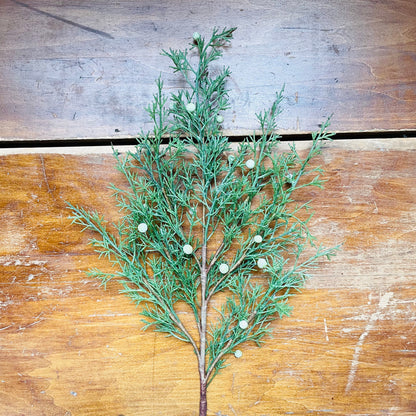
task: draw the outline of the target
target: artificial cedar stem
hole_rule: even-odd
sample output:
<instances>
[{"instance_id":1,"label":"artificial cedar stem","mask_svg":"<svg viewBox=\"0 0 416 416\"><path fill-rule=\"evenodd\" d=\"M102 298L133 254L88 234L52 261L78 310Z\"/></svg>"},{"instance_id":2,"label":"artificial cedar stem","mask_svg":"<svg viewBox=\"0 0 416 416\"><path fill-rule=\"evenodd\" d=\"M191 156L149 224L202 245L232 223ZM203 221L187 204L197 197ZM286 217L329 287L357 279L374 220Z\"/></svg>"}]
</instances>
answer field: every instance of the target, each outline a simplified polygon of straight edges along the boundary
<instances>
[{"instance_id":1,"label":"artificial cedar stem","mask_svg":"<svg viewBox=\"0 0 416 416\"><path fill-rule=\"evenodd\" d=\"M155 124L155 142L149 135L141 137L135 154L131 153L122 166L135 196L143 192L138 201L122 198L118 205L127 210L127 216L117 225L121 239L107 232L103 220L96 214L78 210L79 223L97 222L95 229L103 236L102 253L116 256L128 285L129 281L139 287L136 294L133 288L127 291L137 304L150 302L156 307L143 315L154 319L155 329L191 343L197 358L200 381L199 416L207 416L207 388L236 346L248 340L260 345L269 323L278 312L281 317L289 313L289 308L274 302L288 299L288 291L280 296L282 289L298 288L317 258L330 252L319 248L310 261L299 264L298 259L305 242L312 242L307 226L308 220L302 222L295 215L305 205L286 212L292 191L305 185L298 185L298 181L305 171L310 159L319 149L315 143L326 136L321 132L306 159L302 160L293 147L292 153L274 156L273 148L275 141L273 133L280 95L268 113L258 114L263 133L262 138L242 143L233 162L225 159L231 149L222 133L218 113L230 107L224 81L229 75L228 68L217 78L210 77L207 68L209 63L222 55L217 48L227 44L234 29L220 32L215 28L208 44L196 32L193 37L198 47L200 59L197 71L193 69L187 57L187 50L165 52L173 60L175 72L181 72L190 88L170 95L173 106L167 109L161 83L149 112ZM212 335L208 330L208 305L218 291L225 291L226 300L218 299L223 305ZM188 331L175 310L178 301L187 303L193 311L197 327L196 335ZM249 283L260 254L270 259L273 266L264 270L272 279ZM172 154L167 161L160 147L164 131L187 137L167 147ZM212 257L207 243L214 234L226 234ZM295 258L295 266L287 267L280 250ZM215 266L222 261L223 255L228 269ZM232 244L237 239L240 244L236 255ZM142 220L150 231L147 236L143 233ZM137 168L147 176L143 179L137 176ZM320 184L319 175L308 184ZM251 235L257 228L260 239ZM235 204L234 216L229 209ZM249 164L244 160L252 156ZM316 167L309 172L319 172Z\"/></svg>"}]
</instances>

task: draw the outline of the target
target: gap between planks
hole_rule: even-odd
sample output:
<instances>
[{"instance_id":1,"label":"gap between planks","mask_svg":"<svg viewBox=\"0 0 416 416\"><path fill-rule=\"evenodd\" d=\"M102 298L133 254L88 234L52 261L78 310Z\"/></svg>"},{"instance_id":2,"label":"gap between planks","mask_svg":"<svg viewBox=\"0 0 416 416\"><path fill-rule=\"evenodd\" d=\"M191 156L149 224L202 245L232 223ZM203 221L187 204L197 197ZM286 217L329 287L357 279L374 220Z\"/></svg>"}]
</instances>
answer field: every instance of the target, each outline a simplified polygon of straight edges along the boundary
<instances>
[{"instance_id":1,"label":"gap between planks","mask_svg":"<svg viewBox=\"0 0 416 416\"><path fill-rule=\"evenodd\" d=\"M134 145L115 145L114 146L108 145L86 146L69 146L33 147L0 148L0 156L4 156L18 154L63 154L74 155L103 154L113 154L113 148L121 152L131 151L135 149ZM407 151L416 150L416 138L407 138L399 137L395 138L353 139L339 140L335 137L332 141L327 143L326 146L332 146L338 148L345 148L357 150L370 150L383 151L396 150ZM299 149L307 148L310 144L310 140L302 140L300 141L295 141L296 147ZM288 150L290 142L282 141L280 144L280 150ZM232 150L236 150L239 144L235 142L231 142L230 146Z\"/></svg>"}]
</instances>

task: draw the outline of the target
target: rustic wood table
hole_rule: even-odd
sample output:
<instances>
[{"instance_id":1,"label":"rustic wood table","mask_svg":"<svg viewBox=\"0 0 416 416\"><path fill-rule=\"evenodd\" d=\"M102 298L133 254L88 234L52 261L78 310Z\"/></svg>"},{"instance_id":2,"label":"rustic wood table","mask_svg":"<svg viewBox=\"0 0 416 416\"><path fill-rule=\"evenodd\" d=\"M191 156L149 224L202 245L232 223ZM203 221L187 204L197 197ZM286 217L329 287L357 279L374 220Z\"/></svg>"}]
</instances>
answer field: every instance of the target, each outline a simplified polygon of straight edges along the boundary
<instances>
[{"instance_id":1,"label":"rustic wood table","mask_svg":"<svg viewBox=\"0 0 416 416\"><path fill-rule=\"evenodd\" d=\"M327 144L315 163L324 166L327 182L323 191L308 190L300 198L312 199L316 213L310 227L319 240L328 245L343 243L340 253L330 262L322 262L302 292L289 301L294 308L292 317L273 322L273 335L261 349L247 344L242 359L234 360L214 381L209 390L209 415L222 416L337 415L416 415L416 137L416 4L412 0L376 2L367 0L344 2L253 1L165 1L73 2L0 0L0 416L196 415L199 392L195 358L189 346L152 332L143 332L138 311L113 282L105 290L83 272L92 267L109 268L87 244L89 236L71 223L65 201L94 207L110 219L117 216L107 183L123 183L106 140L112 140L122 152L124 142L149 125L143 110L154 92L154 80L161 72L168 89L180 86L178 78L170 73L167 60L158 53L163 48L181 48L194 31L208 33L213 26L238 26L234 42L224 55L223 63L231 66L231 110L225 117L226 133L238 137L256 128L254 113L271 103L275 92L286 82L286 100L281 120L281 134L308 133L333 112L332 127L342 138ZM307 149L309 141L301 141L298 147Z\"/></svg>"}]
</instances>

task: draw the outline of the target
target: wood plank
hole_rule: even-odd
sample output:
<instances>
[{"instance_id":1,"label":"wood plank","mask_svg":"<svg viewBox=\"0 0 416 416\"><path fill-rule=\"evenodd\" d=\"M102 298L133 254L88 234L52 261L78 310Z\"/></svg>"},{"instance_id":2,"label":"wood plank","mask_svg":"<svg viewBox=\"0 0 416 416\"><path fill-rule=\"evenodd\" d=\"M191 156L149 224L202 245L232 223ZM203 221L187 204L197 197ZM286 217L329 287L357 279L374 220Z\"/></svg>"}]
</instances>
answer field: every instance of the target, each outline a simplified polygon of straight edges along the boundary
<instances>
[{"instance_id":1,"label":"wood plank","mask_svg":"<svg viewBox=\"0 0 416 416\"><path fill-rule=\"evenodd\" d=\"M415 65L416 43L416 3L412 0L396 0L375 3L370 0L354 0L347 2L329 2L322 0L311 2L262 0L254 2L201 0L165 1L161 2L124 0L110 3L103 1L66 3L43 0L32 2L0 0L0 141L103 137L130 137L149 125L144 109L155 90L154 81L161 72L168 90L181 86L180 80L170 72L168 59L160 56L161 49L184 47L195 30L207 35L214 26L239 26L232 47L228 49L221 64L229 65L233 71L230 82L232 107L225 117L225 127L230 134L237 135L258 128L253 114L270 105L276 92L286 83L285 109L280 122L281 130L287 132L309 132L333 113L332 127L335 131L416 130L416 74Z\"/></svg>"},{"instance_id":2,"label":"wood plank","mask_svg":"<svg viewBox=\"0 0 416 416\"><path fill-rule=\"evenodd\" d=\"M416 414L415 385L416 270L415 265L416 241L416 142L406 139L364 141L336 141L327 145L317 163L324 165L328 180L324 192L309 191L298 198L313 198L316 212L312 228L319 240L327 244L344 242L343 249L332 262L323 262L303 291L292 299L293 316L273 323L274 336L260 349L249 345L243 348L243 358L230 360L230 365L214 381L209 390L209 415L267 416L318 414L412 415ZM0 415L74 415L196 415L198 390L196 362L189 346L150 332L143 332L137 310L118 290L118 283L112 283L105 292L97 282L86 277L82 272L91 267L108 267L86 244L89 237L70 223L64 200L96 208L109 218L117 217L107 185L109 181L120 185L124 182L115 170L113 156L98 152L87 154L9 154L0 157L0 396Z\"/></svg>"}]
</instances>

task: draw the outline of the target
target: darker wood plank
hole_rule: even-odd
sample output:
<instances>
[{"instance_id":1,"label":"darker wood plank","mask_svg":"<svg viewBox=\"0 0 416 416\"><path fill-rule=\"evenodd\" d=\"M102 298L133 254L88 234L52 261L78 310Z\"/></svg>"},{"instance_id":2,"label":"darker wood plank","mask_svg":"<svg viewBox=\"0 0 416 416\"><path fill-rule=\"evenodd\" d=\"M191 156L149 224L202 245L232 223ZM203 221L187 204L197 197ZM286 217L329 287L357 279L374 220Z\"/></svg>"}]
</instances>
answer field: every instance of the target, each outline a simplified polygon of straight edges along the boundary
<instances>
[{"instance_id":1,"label":"darker wood plank","mask_svg":"<svg viewBox=\"0 0 416 416\"><path fill-rule=\"evenodd\" d=\"M344 242L343 249L331 263L323 262L303 291L292 299L293 316L273 323L274 335L261 350L252 346L244 347L242 359L236 360L215 379L209 391L209 415L236 414L245 416L322 414L411 415L416 411L414 388L416 381L414 328L416 313L416 274L414 263L416 248L416 192L414 186L416 175L416 145L412 140L394 139L390 140L332 142L326 146L318 163L325 167L328 182L323 192L309 191L298 195L298 201L313 198L316 214L311 227L319 240L327 244ZM8 154L0 158L0 414L41 416L45 414L90 416L100 414L195 415L198 396L196 364L190 347L152 332L142 332L137 309L121 294L117 282L110 283L107 291L83 274L90 267L108 267L86 244L89 236L70 224L64 200L95 208L113 220L118 214L112 203L108 182L122 185L123 181L115 169L113 156L104 153L86 154L43 154Z\"/></svg>"},{"instance_id":2,"label":"darker wood plank","mask_svg":"<svg viewBox=\"0 0 416 416\"><path fill-rule=\"evenodd\" d=\"M334 113L332 128L336 131L411 130L416 128L416 83L415 57L416 51L416 6L412 0L397 0L375 3L369 0L356 0L345 3L317 1L310 2L262 0L254 2L226 1L137 2L128 0L112 3L99 1L92 4L81 1L62 4L46 0L32 2L0 0L0 141L101 137L131 137L150 126L144 110L154 91L154 81L161 72L168 90L180 87L181 81L170 73L168 59L160 56L161 49L184 47L195 30L207 35L213 26L239 26L232 46L226 53L222 63L231 67L231 109L225 116L225 127L230 135L239 135L257 128L254 114L271 103L276 92L286 83L285 110L281 116L280 127L284 132L309 132L317 129L317 125Z\"/></svg>"}]
</instances>

